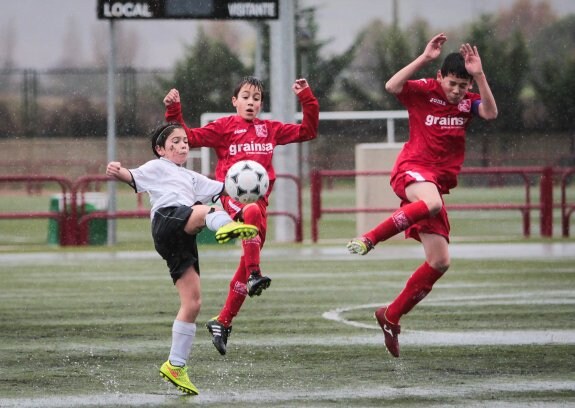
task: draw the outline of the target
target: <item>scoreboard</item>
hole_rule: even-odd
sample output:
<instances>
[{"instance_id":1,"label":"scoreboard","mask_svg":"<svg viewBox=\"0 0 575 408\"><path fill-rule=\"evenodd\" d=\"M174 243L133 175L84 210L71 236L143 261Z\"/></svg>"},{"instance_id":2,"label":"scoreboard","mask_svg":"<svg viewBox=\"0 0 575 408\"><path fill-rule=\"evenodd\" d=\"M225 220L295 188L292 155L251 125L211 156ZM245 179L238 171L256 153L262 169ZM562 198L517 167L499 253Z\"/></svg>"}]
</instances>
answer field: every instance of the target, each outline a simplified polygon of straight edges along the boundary
<instances>
[{"instance_id":1,"label":"scoreboard","mask_svg":"<svg viewBox=\"0 0 575 408\"><path fill-rule=\"evenodd\" d=\"M99 19L209 19L232 19L251 20L278 19L279 0L254 0L250 1L242 0L131 0L97 0L97 14Z\"/></svg>"}]
</instances>

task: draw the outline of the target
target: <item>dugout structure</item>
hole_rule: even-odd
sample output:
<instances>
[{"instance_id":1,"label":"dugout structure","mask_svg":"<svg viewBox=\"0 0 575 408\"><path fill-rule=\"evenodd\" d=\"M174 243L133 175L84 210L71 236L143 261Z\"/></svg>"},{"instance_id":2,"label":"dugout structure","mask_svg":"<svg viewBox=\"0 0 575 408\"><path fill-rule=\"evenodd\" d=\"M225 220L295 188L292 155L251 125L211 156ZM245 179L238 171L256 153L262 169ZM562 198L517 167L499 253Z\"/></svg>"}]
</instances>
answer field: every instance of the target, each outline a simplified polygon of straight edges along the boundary
<instances>
[{"instance_id":1,"label":"dugout structure","mask_svg":"<svg viewBox=\"0 0 575 408\"><path fill-rule=\"evenodd\" d=\"M356 190L356 207L365 209L372 207L399 208L400 200L393 191L390 185L390 175L385 175L369 176L357 175L355 184ZM390 172L400 151L404 143L366 143L356 145L355 150L355 165L357 173L373 171L381 171ZM356 215L356 235L359 236L370 230L392 214L389 212L358 212ZM394 237L403 237L399 234Z\"/></svg>"}]
</instances>

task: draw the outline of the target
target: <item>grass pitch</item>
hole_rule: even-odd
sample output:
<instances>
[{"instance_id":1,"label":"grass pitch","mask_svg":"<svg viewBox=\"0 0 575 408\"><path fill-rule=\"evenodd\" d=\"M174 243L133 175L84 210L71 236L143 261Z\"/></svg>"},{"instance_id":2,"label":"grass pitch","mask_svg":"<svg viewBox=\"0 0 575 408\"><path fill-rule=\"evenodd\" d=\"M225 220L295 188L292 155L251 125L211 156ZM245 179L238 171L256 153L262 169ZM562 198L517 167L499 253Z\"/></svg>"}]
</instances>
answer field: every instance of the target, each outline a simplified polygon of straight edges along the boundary
<instances>
[{"instance_id":1,"label":"grass pitch","mask_svg":"<svg viewBox=\"0 0 575 408\"><path fill-rule=\"evenodd\" d=\"M549 259L531 258L528 244L525 258L510 256L506 259L490 259L488 254L477 254L476 259L453 259L452 267L427 298L402 320L401 357L397 360L386 353L382 335L372 316L375 307L392 300L421 259L403 258L400 253L405 244L382 244L366 257L347 256L343 247L275 245L264 248L263 268L273 279L272 285L260 298L248 299L235 322L226 357L218 355L203 324L220 310L239 256L239 246L201 246L203 305L190 364L190 378L201 391L198 397L186 397L159 377L158 370L169 354L171 326L179 303L164 262L152 251L123 252L99 249L6 253L0 255L0 407L19 406L176 406L185 405L254 407L409 406L575 406L575 274L574 255ZM384 252L398 252L397 260L377 256Z\"/></svg>"}]
</instances>

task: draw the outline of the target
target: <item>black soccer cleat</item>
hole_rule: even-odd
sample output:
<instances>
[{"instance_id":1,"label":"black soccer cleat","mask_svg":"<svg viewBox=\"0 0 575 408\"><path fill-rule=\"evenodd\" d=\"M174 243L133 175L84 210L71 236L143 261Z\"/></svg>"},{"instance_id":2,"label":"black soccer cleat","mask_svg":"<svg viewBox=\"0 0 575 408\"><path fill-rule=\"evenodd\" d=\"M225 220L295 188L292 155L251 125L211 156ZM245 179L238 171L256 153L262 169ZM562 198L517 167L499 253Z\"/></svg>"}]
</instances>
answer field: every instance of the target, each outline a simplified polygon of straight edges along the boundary
<instances>
[{"instance_id":1,"label":"black soccer cleat","mask_svg":"<svg viewBox=\"0 0 575 408\"><path fill-rule=\"evenodd\" d=\"M221 355L226 355L227 340L230 335L232 330L232 326L227 328L217 320L219 316L216 316L208 321L206 325L208 330L212 336L212 342L215 347Z\"/></svg>"},{"instance_id":2,"label":"black soccer cleat","mask_svg":"<svg viewBox=\"0 0 575 408\"><path fill-rule=\"evenodd\" d=\"M251 297L256 296L260 296L263 290L267 289L271 284L271 279L266 276L262 276L260 270L255 270L251 272L251 273L246 286L248 291L248 295Z\"/></svg>"}]
</instances>

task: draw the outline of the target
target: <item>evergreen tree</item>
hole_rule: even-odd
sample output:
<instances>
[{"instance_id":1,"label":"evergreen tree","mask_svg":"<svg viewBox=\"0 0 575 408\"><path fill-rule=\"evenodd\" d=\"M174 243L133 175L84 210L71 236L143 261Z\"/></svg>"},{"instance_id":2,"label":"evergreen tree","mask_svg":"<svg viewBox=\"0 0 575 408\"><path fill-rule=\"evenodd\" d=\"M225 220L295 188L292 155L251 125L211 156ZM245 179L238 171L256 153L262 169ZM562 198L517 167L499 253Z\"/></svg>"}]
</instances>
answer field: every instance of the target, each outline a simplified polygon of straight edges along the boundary
<instances>
[{"instance_id":1,"label":"evergreen tree","mask_svg":"<svg viewBox=\"0 0 575 408\"><path fill-rule=\"evenodd\" d=\"M208 37L203 30L199 30L196 42L187 48L186 54L176 65L173 78L169 80L158 79L165 94L168 89L175 88L179 90L181 98L184 118L188 126L199 126L202 112L232 112L231 99L234 87L244 75L248 75L248 71L240 60L224 43Z\"/></svg>"}]
</instances>

